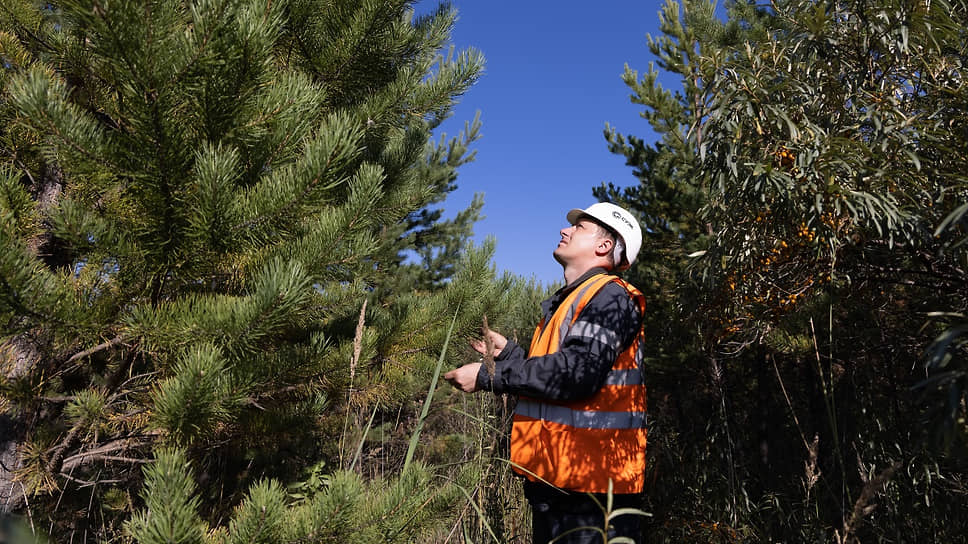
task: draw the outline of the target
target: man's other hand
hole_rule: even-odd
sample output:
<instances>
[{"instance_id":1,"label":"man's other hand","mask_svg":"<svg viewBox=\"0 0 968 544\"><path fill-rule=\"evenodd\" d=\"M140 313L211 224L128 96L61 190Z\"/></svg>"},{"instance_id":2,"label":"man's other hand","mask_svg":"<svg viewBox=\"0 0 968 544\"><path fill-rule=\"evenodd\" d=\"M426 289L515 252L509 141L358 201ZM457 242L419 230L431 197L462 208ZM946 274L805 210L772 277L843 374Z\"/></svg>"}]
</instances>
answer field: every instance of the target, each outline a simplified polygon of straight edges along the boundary
<instances>
[{"instance_id":1,"label":"man's other hand","mask_svg":"<svg viewBox=\"0 0 968 544\"><path fill-rule=\"evenodd\" d=\"M474 350L483 355L487 355L487 341L489 340L491 344L491 357L498 357L507 344L507 338L499 333L488 329L484 333L486 338L478 340L476 339L470 341L470 345Z\"/></svg>"}]
</instances>

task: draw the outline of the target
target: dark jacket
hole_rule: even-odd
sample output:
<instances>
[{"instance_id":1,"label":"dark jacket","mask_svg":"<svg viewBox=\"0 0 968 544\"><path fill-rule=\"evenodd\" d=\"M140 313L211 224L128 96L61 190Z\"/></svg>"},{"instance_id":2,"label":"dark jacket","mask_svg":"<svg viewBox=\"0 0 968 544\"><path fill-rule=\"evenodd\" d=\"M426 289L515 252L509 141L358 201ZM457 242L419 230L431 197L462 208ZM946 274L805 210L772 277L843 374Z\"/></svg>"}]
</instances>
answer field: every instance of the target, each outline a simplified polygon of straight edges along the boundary
<instances>
[{"instance_id":1,"label":"dark jacket","mask_svg":"<svg viewBox=\"0 0 968 544\"><path fill-rule=\"evenodd\" d=\"M579 321L602 328L604 340L569 335L562 339L559 351L545 356L528 358L525 349L510 340L495 360L495 372L492 378L483 364L477 378L477 388L492 391L496 394L508 393L524 395L532 398L562 401L571 401L591 396L601 388L619 353L631 343L642 326L643 317L625 289L617 283L609 283L596 294L581 313ZM608 272L603 268L593 268L575 281L559 290L550 298L542 302L542 309L545 320L549 319L567 295L592 275Z\"/></svg>"}]
</instances>

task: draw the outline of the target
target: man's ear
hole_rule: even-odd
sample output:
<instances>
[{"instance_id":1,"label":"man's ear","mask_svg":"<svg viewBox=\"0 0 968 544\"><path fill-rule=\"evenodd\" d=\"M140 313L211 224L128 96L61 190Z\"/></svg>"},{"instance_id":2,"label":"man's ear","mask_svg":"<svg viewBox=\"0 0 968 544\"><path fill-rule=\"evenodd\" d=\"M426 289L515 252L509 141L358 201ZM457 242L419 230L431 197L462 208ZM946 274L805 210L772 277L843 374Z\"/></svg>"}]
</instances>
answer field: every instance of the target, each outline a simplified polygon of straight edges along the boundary
<instances>
[{"instance_id":1,"label":"man's ear","mask_svg":"<svg viewBox=\"0 0 968 544\"><path fill-rule=\"evenodd\" d=\"M604 256L608 254L612 249L614 245L614 241L608 238L603 237L596 248L596 256Z\"/></svg>"}]
</instances>

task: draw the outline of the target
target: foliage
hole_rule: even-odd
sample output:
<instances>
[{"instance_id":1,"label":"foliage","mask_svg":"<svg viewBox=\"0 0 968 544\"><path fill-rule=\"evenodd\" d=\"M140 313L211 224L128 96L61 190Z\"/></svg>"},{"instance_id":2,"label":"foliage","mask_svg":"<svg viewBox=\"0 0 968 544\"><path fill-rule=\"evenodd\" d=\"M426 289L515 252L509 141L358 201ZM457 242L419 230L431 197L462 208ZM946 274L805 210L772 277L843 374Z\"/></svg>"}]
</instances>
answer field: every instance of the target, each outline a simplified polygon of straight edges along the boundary
<instances>
[{"instance_id":1,"label":"foliage","mask_svg":"<svg viewBox=\"0 0 968 544\"><path fill-rule=\"evenodd\" d=\"M657 356L649 368L653 412L650 452L656 482L650 510L665 522L653 539L835 540L953 538L964 531L962 510L918 505L964 504L964 486L964 482L965 398L963 329L958 323L968 303L963 223L966 181L964 113L967 6L962 2L879 1L821 2L792 1L727 3L727 21L716 20L710 1L667 2L660 15L662 35L649 41L658 66L641 77L629 68L624 77L659 140L655 144L607 130L611 150L624 155L641 182L633 188L599 187L596 196L626 203L641 215L653 248L630 273L650 297ZM660 69L681 79L681 92L659 86Z\"/></svg>"},{"instance_id":2,"label":"foliage","mask_svg":"<svg viewBox=\"0 0 968 544\"><path fill-rule=\"evenodd\" d=\"M145 484L143 496L146 504L146 511L142 512L131 520L129 527L136 541L144 543L203 543L203 533L197 513L198 503L194 481L191 474L187 470L187 459L178 450L159 450L156 456L155 463L148 465L145 471Z\"/></svg>"},{"instance_id":3,"label":"foliage","mask_svg":"<svg viewBox=\"0 0 968 544\"><path fill-rule=\"evenodd\" d=\"M458 137L432 136L459 96L479 78L484 61L477 52L443 53L456 14L447 6L415 18L409 1L225 0L119 2L72 0L41 5L17 1L0 6L0 224L0 307L4 430L4 494L15 479L22 492L3 497L5 508L42 520L56 541L73 539L79 525L87 527L84 537L101 541L270 541L308 539L317 529L334 532L326 538L403 541L439 530L441 512L452 512L481 469L435 471L416 465L433 451L432 437L418 444L412 470L398 471L402 455L380 458L361 421L370 416L379 430L402 420L405 434L456 311L454 337L471 335L486 313L515 315L539 288L515 278L494 278L491 240L475 248L467 243L483 199L446 221L435 207L456 187L457 168L471 159L480 126L475 118ZM386 451L407 441L388 436ZM353 525L339 525L340 516L353 516Z\"/></svg>"},{"instance_id":4,"label":"foliage","mask_svg":"<svg viewBox=\"0 0 968 544\"><path fill-rule=\"evenodd\" d=\"M311 496L291 507L286 507L287 493L276 481L261 481L252 486L243 500L234 510L230 524L206 535L198 515L198 501L193 496L195 479L183 453L178 450L160 450L154 463L146 467L144 495L146 509L138 513L127 526L134 541L141 543L166 542L266 543L287 542L411 542L422 534L433 535L433 526L446 524L447 516L441 515L453 501L454 488L450 486L437 487L432 485L433 474L418 462L392 481L365 481L356 473L345 471L334 472Z\"/></svg>"}]
</instances>

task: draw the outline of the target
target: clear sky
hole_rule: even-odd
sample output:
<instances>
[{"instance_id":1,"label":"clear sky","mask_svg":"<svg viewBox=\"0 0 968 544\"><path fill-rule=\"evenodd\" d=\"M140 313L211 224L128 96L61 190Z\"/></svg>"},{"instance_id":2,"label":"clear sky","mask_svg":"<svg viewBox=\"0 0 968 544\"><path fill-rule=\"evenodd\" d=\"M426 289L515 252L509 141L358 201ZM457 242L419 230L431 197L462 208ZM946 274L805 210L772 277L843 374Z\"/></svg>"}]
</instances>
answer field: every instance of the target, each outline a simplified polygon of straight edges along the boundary
<instances>
[{"instance_id":1,"label":"clear sky","mask_svg":"<svg viewBox=\"0 0 968 544\"><path fill-rule=\"evenodd\" d=\"M562 280L561 268L552 257L567 210L596 202L590 190L604 181L627 187L637 183L623 157L609 153L603 134L606 121L623 133L652 140L654 136L647 122L638 115L642 108L629 102L630 89L620 79L626 64L643 74L653 58L647 47L646 33L657 37L659 1L611 0L584 2L564 0L453 0L459 18L451 36L458 51L472 46L483 53L487 62L483 78L464 95L453 116L439 128L452 137L480 110L483 136L476 144L477 160L459 169L458 188L443 204L447 217L466 207L475 193L485 193L484 219L474 227L476 242L490 235L498 240L494 262L499 272L504 270L548 284ZM432 0L421 0L416 6L417 13L426 13L439 3Z\"/></svg>"}]
</instances>

